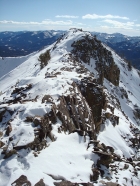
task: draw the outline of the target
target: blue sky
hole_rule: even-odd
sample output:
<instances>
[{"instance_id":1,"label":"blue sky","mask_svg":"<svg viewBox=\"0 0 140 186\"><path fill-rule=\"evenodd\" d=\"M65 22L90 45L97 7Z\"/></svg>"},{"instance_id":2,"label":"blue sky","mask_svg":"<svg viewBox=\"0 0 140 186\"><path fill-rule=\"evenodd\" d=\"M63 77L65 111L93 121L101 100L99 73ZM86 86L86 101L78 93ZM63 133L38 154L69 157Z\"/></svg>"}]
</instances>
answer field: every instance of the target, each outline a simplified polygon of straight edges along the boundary
<instances>
[{"instance_id":1,"label":"blue sky","mask_svg":"<svg viewBox=\"0 0 140 186\"><path fill-rule=\"evenodd\" d=\"M135 36L140 36L140 0L0 0L0 31L10 31L33 30L33 31L40 30L66 30L73 27L80 28L84 30L101 32L112 33L118 32L126 35Z\"/></svg>"}]
</instances>

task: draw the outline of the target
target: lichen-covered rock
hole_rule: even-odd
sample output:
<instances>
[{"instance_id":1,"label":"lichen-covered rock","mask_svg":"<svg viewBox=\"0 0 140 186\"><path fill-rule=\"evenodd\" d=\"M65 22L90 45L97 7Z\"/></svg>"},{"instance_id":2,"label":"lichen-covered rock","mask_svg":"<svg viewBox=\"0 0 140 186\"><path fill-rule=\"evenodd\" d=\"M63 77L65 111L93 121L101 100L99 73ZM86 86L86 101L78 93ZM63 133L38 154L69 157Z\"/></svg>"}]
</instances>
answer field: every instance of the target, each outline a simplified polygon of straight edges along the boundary
<instances>
[{"instance_id":1,"label":"lichen-covered rock","mask_svg":"<svg viewBox=\"0 0 140 186\"><path fill-rule=\"evenodd\" d=\"M24 186L22 185L27 186L31 186L30 180L29 182L27 178L27 177L23 175L22 175L10 185L15 186Z\"/></svg>"}]
</instances>

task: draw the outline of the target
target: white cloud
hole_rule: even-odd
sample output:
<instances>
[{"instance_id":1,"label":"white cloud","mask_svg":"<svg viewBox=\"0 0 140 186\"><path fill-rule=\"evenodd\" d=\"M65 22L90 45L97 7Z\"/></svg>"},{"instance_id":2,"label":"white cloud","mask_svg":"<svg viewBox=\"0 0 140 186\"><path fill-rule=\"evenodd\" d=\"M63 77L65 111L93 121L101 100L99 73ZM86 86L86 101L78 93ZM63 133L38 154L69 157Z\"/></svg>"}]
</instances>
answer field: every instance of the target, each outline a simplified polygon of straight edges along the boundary
<instances>
[{"instance_id":1,"label":"white cloud","mask_svg":"<svg viewBox=\"0 0 140 186\"><path fill-rule=\"evenodd\" d=\"M74 19L79 17L80 16L76 16L66 15L58 15L54 17L59 18L70 18Z\"/></svg>"},{"instance_id":2,"label":"white cloud","mask_svg":"<svg viewBox=\"0 0 140 186\"><path fill-rule=\"evenodd\" d=\"M46 19L48 20L46 20L39 22L24 22L10 21L5 20L1 21L0 20L0 24L8 24L23 25L71 25L74 23L70 20L64 21L53 21Z\"/></svg>"},{"instance_id":3,"label":"white cloud","mask_svg":"<svg viewBox=\"0 0 140 186\"><path fill-rule=\"evenodd\" d=\"M102 22L108 23L114 26L114 28L120 28L127 29L131 29L135 26L134 23L135 22L124 22L126 23L117 21L115 20L107 19Z\"/></svg>"},{"instance_id":4,"label":"white cloud","mask_svg":"<svg viewBox=\"0 0 140 186\"><path fill-rule=\"evenodd\" d=\"M122 19L127 20L130 18L126 17L117 16L115 15L116 16L112 15L108 14L109 15L103 15L91 14L87 14L83 16L82 15L82 19Z\"/></svg>"}]
</instances>

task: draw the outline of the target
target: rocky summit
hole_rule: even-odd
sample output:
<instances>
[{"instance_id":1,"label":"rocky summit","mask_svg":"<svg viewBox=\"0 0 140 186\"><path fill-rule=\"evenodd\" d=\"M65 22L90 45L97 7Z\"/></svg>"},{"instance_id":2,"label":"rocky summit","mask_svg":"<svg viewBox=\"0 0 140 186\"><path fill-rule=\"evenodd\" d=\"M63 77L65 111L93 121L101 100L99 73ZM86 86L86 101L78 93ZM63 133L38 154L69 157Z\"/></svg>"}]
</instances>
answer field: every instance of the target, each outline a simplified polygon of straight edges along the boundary
<instances>
[{"instance_id":1,"label":"rocky summit","mask_svg":"<svg viewBox=\"0 0 140 186\"><path fill-rule=\"evenodd\" d=\"M56 42L42 50L25 57L10 58L0 59L1 72L6 72L0 76L0 178L0 185L3 186L86 186L138 186L140 183L140 71L135 69L127 63L110 48L88 32L73 28L60 37ZM13 67L15 61L17 65Z\"/></svg>"}]
</instances>

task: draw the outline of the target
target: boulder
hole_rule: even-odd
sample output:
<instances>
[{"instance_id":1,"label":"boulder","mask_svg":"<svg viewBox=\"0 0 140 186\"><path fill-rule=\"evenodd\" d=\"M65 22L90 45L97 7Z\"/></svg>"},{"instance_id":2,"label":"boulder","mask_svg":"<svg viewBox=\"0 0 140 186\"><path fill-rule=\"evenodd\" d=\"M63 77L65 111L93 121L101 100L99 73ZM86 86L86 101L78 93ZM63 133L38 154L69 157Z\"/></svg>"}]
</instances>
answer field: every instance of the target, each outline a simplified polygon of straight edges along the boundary
<instances>
[{"instance_id":1,"label":"boulder","mask_svg":"<svg viewBox=\"0 0 140 186\"><path fill-rule=\"evenodd\" d=\"M29 116L27 116L25 120L25 122L33 122L33 117Z\"/></svg>"},{"instance_id":2,"label":"boulder","mask_svg":"<svg viewBox=\"0 0 140 186\"><path fill-rule=\"evenodd\" d=\"M4 142L0 141L0 148L4 146L6 144Z\"/></svg>"},{"instance_id":3,"label":"boulder","mask_svg":"<svg viewBox=\"0 0 140 186\"><path fill-rule=\"evenodd\" d=\"M8 153L7 151L4 157L4 159L6 159L10 157L15 154L17 154L17 151L14 149L10 150Z\"/></svg>"},{"instance_id":4,"label":"boulder","mask_svg":"<svg viewBox=\"0 0 140 186\"><path fill-rule=\"evenodd\" d=\"M51 102L51 104L53 100L51 96L49 95L44 95L44 97L42 99L42 103L49 102Z\"/></svg>"},{"instance_id":5,"label":"boulder","mask_svg":"<svg viewBox=\"0 0 140 186\"><path fill-rule=\"evenodd\" d=\"M101 158L97 161L97 165L100 166L100 164L105 165L107 167L109 167L109 165L112 161L112 155L108 153L100 151L93 151L93 153L99 154L97 155Z\"/></svg>"},{"instance_id":6,"label":"boulder","mask_svg":"<svg viewBox=\"0 0 140 186\"><path fill-rule=\"evenodd\" d=\"M3 135L3 132L0 131L0 137L4 136Z\"/></svg>"},{"instance_id":7,"label":"boulder","mask_svg":"<svg viewBox=\"0 0 140 186\"><path fill-rule=\"evenodd\" d=\"M6 135L9 136L9 135L12 130L12 126L11 125L8 125L7 129L6 127Z\"/></svg>"},{"instance_id":8,"label":"boulder","mask_svg":"<svg viewBox=\"0 0 140 186\"><path fill-rule=\"evenodd\" d=\"M128 163L127 165L126 163L124 166L124 169L128 169L129 167Z\"/></svg>"},{"instance_id":9,"label":"boulder","mask_svg":"<svg viewBox=\"0 0 140 186\"><path fill-rule=\"evenodd\" d=\"M30 181L28 181L26 176L22 175L10 185L15 186L23 186L23 185L27 186L31 186L31 185Z\"/></svg>"},{"instance_id":10,"label":"boulder","mask_svg":"<svg viewBox=\"0 0 140 186\"><path fill-rule=\"evenodd\" d=\"M108 120L111 116L111 113L107 112L106 111L105 116Z\"/></svg>"},{"instance_id":11,"label":"boulder","mask_svg":"<svg viewBox=\"0 0 140 186\"><path fill-rule=\"evenodd\" d=\"M90 176L90 181L97 181L99 177L100 173L98 169L97 168L93 168L95 169L92 169L93 175Z\"/></svg>"},{"instance_id":12,"label":"boulder","mask_svg":"<svg viewBox=\"0 0 140 186\"><path fill-rule=\"evenodd\" d=\"M0 110L0 123L2 121L3 117L4 113L5 115L6 110L7 109L3 108L1 109Z\"/></svg>"},{"instance_id":13,"label":"boulder","mask_svg":"<svg viewBox=\"0 0 140 186\"><path fill-rule=\"evenodd\" d=\"M41 125L41 119L43 118L39 117L35 117L33 120L33 122L36 128L38 125Z\"/></svg>"},{"instance_id":14,"label":"boulder","mask_svg":"<svg viewBox=\"0 0 140 186\"><path fill-rule=\"evenodd\" d=\"M44 179L39 179L41 180L34 185L35 186L46 186L46 185L43 180Z\"/></svg>"}]
</instances>

